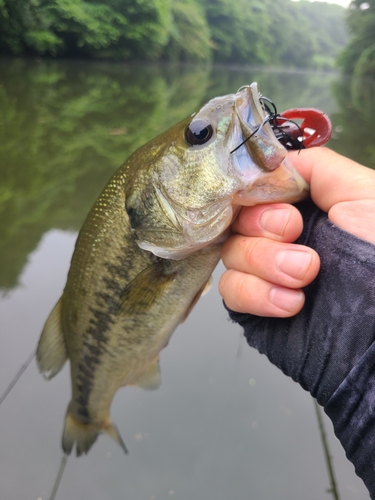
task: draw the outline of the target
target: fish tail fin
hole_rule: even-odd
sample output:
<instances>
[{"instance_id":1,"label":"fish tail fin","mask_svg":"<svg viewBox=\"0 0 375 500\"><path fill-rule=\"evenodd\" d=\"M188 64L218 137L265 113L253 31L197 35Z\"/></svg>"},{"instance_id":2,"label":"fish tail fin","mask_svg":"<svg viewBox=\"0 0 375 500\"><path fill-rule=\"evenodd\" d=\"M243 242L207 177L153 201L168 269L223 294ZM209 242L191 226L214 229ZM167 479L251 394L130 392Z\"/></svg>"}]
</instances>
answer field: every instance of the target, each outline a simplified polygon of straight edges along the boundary
<instances>
[{"instance_id":1,"label":"fish tail fin","mask_svg":"<svg viewBox=\"0 0 375 500\"><path fill-rule=\"evenodd\" d=\"M65 425L62 438L62 446L63 450L66 455L70 454L75 443L76 446L76 455L80 457L83 453L87 454L98 437L100 433L105 432L117 442L121 446L125 453L129 453L122 439L116 426L109 421L107 424L98 423L84 422L76 418L72 412L68 409L65 420Z\"/></svg>"},{"instance_id":2,"label":"fish tail fin","mask_svg":"<svg viewBox=\"0 0 375 500\"><path fill-rule=\"evenodd\" d=\"M63 450L66 455L70 454L75 443L76 445L76 451L77 457L88 452L96 440L101 431L101 426L96 424L89 423L81 421L74 416L68 409L65 420L65 425L62 438L62 446Z\"/></svg>"}]
</instances>

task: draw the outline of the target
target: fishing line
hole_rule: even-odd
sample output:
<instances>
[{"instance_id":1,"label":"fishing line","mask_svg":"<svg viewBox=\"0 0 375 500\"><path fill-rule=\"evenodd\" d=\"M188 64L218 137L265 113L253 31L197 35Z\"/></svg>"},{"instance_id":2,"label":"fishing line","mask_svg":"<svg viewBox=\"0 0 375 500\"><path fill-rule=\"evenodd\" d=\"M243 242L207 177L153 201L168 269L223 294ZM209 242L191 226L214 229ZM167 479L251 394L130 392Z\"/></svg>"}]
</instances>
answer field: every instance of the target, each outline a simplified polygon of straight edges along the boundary
<instances>
[{"instance_id":1,"label":"fishing line","mask_svg":"<svg viewBox=\"0 0 375 500\"><path fill-rule=\"evenodd\" d=\"M65 454L64 454L61 461L57 476L56 477L52 492L51 493L49 500L54 500L64 472L65 468L69 455Z\"/></svg>"},{"instance_id":2,"label":"fishing line","mask_svg":"<svg viewBox=\"0 0 375 500\"><path fill-rule=\"evenodd\" d=\"M233 153L237 150L250 139L258 132L263 128L263 126L274 119L274 115L268 115L263 121L254 131L254 132L241 143L235 148L229 153L231 154Z\"/></svg>"},{"instance_id":3,"label":"fishing line","mask_svg":"<svg viewBox=\"0 0 375 500\"><path fill-rule=\"evenodd\" d=\"M326 491L332 494L334 500L340 500L340 499L337 487L337 482L336 480L332 462L327 438L323 420L322 411L319 405L315 399L313 399L318 422L319 432L320 430L321 440L322 444L330 482L330 489Z\"/></svg>"},{"instance_id":4,"label":"fishing line","mask_svg":"<svg viewBox=\"0 0 375 500\"><path fill-rule=\"evenodd\" d=\"M31 354L30 354L25 363L23 363L21 367L13 379L10 383L5 391L0 398L0 405L2 404L5 399L17 382L21 376L25 371L28 367L29 365L36 355L36 350L35 348Z\"/></svg>"}]
</instances>

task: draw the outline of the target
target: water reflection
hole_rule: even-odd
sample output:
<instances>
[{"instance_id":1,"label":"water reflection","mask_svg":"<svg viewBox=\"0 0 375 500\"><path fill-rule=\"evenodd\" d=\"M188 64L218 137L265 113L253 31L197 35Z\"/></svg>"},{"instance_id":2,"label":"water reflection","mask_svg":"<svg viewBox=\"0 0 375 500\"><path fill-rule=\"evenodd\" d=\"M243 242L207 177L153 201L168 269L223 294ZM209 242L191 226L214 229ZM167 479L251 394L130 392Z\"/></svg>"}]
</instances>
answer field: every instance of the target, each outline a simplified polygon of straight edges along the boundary
<instances>
[{"instance_id":1,"label":"water reflection","mask_svg":"<svg viewBox=\"0 0 375 500\"><path fill-rule=\"evenodd\" d=\"M217 67L210 71L206 66L127 66L102 63L58 62L4 61L0 62L0 107L1 111L0 136L0 161L1 171L0 198L0 228L2 236L0 243L0 288L10 289L17 284L17 278L27 259L45 231L52 227L78 230L91 205L110 176L131 153L153 137L189 114L201 104L214 96L233 92L243 84L258 79L262 93L272 98L280 110L301 106L318 107L331 114L338 109L331 95L331 83L336 77L324 74L259 72ZM342 129L341 123L348 124L332 147L364 162L367 160L365 144L369 144L372 124L370 117L359 127L366 107L350 107L346 88L349 84L345 82L335 87L342 116L333 113L337 131Z\"/></svg>"},{"instance_id":2,"label":"water reflection","mask_svg":"<svg viewBox=\"0 0 375 500\"><path fill-rule=\"evenodd\" d=\"M198 106L204 97L207 85L208 71L205 67L179 71L179 78L173 78L173 71L154 66L134 67L104 64L58 63L51 62L36 64L30 61L0 62L1 81L0 92L1 121L0 126L0 157L1 173L0 196L0 229L2 236L0 246L0 288L11 288L17 284L17 277L26 261L28 253L34 249L42 234L51 227L77 230L95 199L110 176L133 151L177 121L183 118Z\"/></svg>"},{"instance_id":3,"label":"water reflection","mask_svg":"<svg viewBox=\"0 0 375 500\"><path fill-rule=\"evenodd\" d=\"M355 102L352 84L332 74L284 73L239 68L179 66L129 66L105 63L9 61L0 61L0 288L10 290L0 303L1 323L0 393L36 344L43 323L63 287L76 233L88 210L111 174L131 152L214 96L232 92L245 83L257 80L263 94L273 99L279 110L297 106L319 107L333 117L337 138L330 142L333 148L369 165L374 165L373 125L366 95ZM131 452L128 458L103 435L87 458L70 460L57 498L102 499L243 499L314 499L324 497L328 481L311 398L256 352L243 345L241 358L236 360L240 329L228 323L214 284L213 290L198 305L162 355L163 384L154 394L128 387L115 398L112 414ZM0 447L0 497L9 500L48 498L61 456L59 441L69 392L68 369L49 383L44 382L33 364L1 408ZM369 498L331 431L330 438L342 500Z\"/></svg>"},{"instance_id":4,"label":"water reflection","mask_svg":"<svg viewBox=\"0 0 375 500\"><path fill-rule=\"evenodd\" d=\"M375 82L369 80L357 78L353 79L345 78L341 78L333 87L333 93L338 105L338 112L332 115L333 126L336 131L335 138L331 142L337 151L371 168L375 168L375 147L374 143L375 131Z\"/></svg>"}]
</instances>

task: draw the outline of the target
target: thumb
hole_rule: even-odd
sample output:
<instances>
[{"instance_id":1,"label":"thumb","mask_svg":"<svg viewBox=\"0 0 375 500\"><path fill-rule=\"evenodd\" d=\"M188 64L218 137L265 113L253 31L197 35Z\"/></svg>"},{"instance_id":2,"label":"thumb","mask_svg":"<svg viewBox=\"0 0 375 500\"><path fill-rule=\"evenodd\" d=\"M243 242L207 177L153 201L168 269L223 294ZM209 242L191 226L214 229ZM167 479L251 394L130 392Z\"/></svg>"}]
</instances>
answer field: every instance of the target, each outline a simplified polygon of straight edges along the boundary
<instances>
[{"instance_id":1,"label":"thumb","mask_svg":"<svg viewBox=\"0 0 375 500\"><path fill-rule=\"evenodd\" d=\"M375 243L375 171L361 165L326 148L319 147L289 153L291 160L298 171L310 185L311 197L315 204L328 214L330 220L343 229L365 240Z\"/></svg>"}]
</instances>

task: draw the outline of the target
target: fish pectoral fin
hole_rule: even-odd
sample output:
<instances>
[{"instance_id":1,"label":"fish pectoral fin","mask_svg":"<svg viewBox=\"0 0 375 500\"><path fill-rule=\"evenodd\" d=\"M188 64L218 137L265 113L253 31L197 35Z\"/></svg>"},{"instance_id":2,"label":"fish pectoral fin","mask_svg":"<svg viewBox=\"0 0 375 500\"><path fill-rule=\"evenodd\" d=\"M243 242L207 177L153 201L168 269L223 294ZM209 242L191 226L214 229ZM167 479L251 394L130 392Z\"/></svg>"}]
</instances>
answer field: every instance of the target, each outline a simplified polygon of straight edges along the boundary
<instances>
[{"instance_id":1,"label":"fish pectoral fin","mask_svg":"<svg viewBox=\"0 0 375 500\"><path fill-rule=\"evenodd\" d=\"M201 296L207 294L210 289L212 285L212 276L211 276L204 286L202 286L195 295L192 300L185 312L180 322L181 324L185 321L196 304Z\"/></svg>"},{"instance_id":2,"label":"fish pectoral fin","mask_svg":"<svg viewBox=\"0 0 375 500\"><path fill-rule=\"evenodd\" d=\"M159 363L159 357L147 368L148 369L129 384L129 385L133 385L148 390L155 390L160 387L161 381L161 373Z\"/></svg>"},{"instance_id":3,"label":"fish pectoral fin","mask_svg":"<svg viewBox=\"0 0 375 500\"><path fill-rule=\"evenodd\" d=\"M61 370L67 359L68 354L62 328L61 313L62 303L62 299L61 297L51 312L44 326L38 344L36 356L38 367L45 378L50 379L56 375Z\"/></svg>"},{"instance_id":4,"label":"fish pectoral fin","mask_svg":"<svg viewBox=\"0 0 375 500\"><path fill-rule=\"evenodd\" d=\"M120 302L120 314L137 314L148 311L154 303L158 297L160 297L172 282L175 280L176 272L167 272L166 265L166 261L160 259L145 269L140 273L127 285L123 291Z\"/></svg>"}]
</instances>

